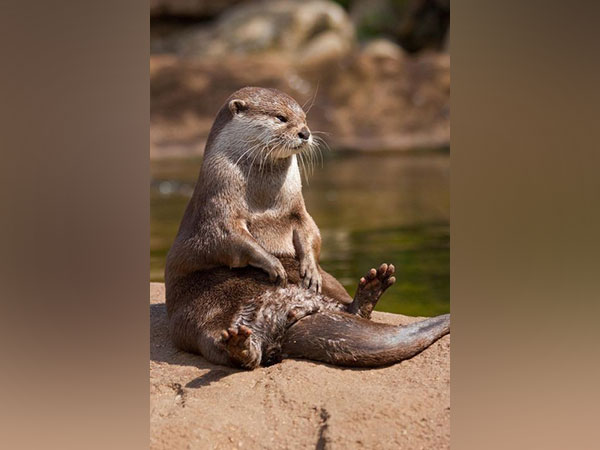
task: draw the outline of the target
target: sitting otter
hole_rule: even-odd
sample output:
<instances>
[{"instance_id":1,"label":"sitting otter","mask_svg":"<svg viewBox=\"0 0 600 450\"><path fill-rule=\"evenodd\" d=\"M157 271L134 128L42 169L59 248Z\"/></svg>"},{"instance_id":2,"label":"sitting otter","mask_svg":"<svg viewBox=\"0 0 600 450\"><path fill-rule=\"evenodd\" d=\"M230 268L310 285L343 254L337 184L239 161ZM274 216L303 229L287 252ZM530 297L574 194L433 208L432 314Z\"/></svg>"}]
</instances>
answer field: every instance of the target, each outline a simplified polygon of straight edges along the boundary
<instances>
[{"instance_id":1,"label":"sitting otter","mask_svg":"<svg viewBox=\"0 0 600 450\"><path fill-rule=\"evenodd\" d=\"M302 194L298 159L304 153L313 150L316 142L307 126L305 112L290 96L273 89L248 87L235 92L219 111L209 134L199 178L173 245L168 253L165 272L166 302L171 335L178 348L200 354L213 363L236 366L248 369L277 362L286 357L300 357L339 365L368 367L386 365L414 356L449 331L450 315L443 315L402 327L380 324L369 320L373 308L384 291L395 282L393 265L383 264L377 269L373 268L361 279L354 299L350 297L341 284L319 266L321 240L318 228L306 210Z\"/></svg>"}]
</instances>

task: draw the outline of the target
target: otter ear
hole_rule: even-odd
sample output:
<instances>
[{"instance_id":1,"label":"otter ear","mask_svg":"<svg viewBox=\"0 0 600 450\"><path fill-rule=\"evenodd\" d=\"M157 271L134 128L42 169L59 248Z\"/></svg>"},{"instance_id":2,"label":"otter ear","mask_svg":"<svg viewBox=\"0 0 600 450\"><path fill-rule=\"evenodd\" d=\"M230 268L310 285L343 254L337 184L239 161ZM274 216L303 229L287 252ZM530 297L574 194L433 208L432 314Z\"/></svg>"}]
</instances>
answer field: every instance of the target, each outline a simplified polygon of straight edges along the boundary
<instances>
[{"instance_id":1,"label":"otter ear","mask_svg":"<svg viewBox=\"0 0 600 450\"><path fill-rule=\"evenodd\" d=\"M238 99L234 99L229 102L229 108L234 115L239 114L244 111L248 109L247 105L246 104L243 100Z\"/></svg>"}]
</instances>

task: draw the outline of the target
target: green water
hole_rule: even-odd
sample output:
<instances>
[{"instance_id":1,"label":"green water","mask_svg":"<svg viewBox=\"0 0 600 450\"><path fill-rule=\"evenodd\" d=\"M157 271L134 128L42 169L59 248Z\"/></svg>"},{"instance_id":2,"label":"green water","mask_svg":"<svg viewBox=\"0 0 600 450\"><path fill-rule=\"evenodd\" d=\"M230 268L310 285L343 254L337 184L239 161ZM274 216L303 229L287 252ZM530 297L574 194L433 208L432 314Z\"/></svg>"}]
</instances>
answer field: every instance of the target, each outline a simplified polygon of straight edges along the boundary
<instances>
[{"instance_id":1,"label":"green water","mask_svg":"<svg viewBox=\"0 0 600 450\"><path fill-rule=\"evenodd\" d=\"M384 261L396 265L397 281L383 296L375 309L411 315L428 316L449 312L449 157L447 152L428 152L415 154L372 154L328 155L304 184L304 195L307 208L321 230L322 240L321 266L333 275L353 294L359 277ZM151 281L162 281L166 254L175 235L184 210L192 191L201 163L200 159L177 159L152 162L151 209Z\"/></svg>"}]
</instances>

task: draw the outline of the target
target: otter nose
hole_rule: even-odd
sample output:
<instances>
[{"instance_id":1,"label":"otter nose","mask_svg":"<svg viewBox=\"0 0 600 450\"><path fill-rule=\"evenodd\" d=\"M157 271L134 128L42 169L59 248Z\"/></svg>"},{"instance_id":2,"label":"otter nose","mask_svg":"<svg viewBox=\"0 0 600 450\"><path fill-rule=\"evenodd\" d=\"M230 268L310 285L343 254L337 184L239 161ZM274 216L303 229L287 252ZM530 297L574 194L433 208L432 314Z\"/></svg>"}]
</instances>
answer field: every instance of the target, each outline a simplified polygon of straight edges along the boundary
<instances>
[{"instance_id":1,"label":"otter nose","mask_svg":"<svg viewBox=\"0 0 600 450\"><path fill-rule=\"evenodd\" d=\"M301 139L306 140L308 140L310 136L310 132L307 127L303 127L299 132L298 135Z\"/></svg>"}]
</instances>

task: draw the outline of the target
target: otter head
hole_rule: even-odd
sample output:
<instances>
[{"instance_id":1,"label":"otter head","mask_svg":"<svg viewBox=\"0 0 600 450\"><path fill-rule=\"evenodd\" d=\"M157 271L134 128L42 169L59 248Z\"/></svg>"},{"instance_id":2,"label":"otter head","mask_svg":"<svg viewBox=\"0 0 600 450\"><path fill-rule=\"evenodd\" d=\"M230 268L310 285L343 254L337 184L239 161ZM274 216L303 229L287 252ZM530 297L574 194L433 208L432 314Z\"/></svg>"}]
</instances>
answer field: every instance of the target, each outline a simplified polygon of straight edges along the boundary
<instances>
[{"instance_id":1,"label":"otter head","mask_svg":"<svg viewBox=\"0 0 600 450\"><path fill-rule=\"evenodd\" d=\"M269 159L275 160L289 157L304 150L313 148L313 137L306 123L306 115L301 106L291 97L275 89L251 87L246 87L235 92L226 103L231 115L231 121L226 126L228 136L242 136L244 141L236 143L240 151L245 152L248 156L257 155L265 162Z\"/></svg>"}]
</instances>

